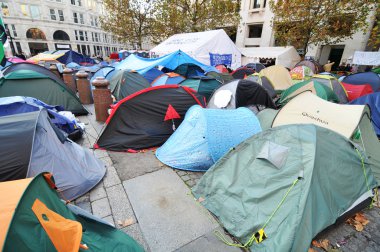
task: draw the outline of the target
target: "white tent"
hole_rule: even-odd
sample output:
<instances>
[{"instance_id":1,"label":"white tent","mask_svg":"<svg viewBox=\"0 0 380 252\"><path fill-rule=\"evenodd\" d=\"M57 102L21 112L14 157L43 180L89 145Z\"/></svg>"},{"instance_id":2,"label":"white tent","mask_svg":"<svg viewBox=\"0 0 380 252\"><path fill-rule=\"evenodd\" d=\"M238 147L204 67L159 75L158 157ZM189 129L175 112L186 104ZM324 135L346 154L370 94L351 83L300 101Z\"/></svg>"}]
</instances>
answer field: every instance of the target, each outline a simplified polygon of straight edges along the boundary
<instances>
[{"instance_id":1,"label":"white tent","mask_svg":"<svg viewBox=\"0 0 380 252\"><path fill-rule=\"evenodd\" d=\"M221 30L215 30L193 33L175 34L152 49L151 50L151 55L159 56L160 57L178 50L180 50L188 54L192 57L201 62L208 65L214 65L223 64L230 65L234 69L241 66L241 53L233 42L228 36L224 30L220 29Z\"/></svg>"},{"instance_id":2,"label":"white tent","mask_svg":"<svg viewBox=\"0 0 380 252\"><path fill-rule=\"evenodd\" d=\"M299 55L294 47L290 46L291 47L257 47L239 48L243 56L242 59L242 64L245 65L249 63L255 62L259 62L260 58L265 58L276 59L275 64L285 66L283 67L293 68L301 59Z\"/></svg>"}]
</instances>

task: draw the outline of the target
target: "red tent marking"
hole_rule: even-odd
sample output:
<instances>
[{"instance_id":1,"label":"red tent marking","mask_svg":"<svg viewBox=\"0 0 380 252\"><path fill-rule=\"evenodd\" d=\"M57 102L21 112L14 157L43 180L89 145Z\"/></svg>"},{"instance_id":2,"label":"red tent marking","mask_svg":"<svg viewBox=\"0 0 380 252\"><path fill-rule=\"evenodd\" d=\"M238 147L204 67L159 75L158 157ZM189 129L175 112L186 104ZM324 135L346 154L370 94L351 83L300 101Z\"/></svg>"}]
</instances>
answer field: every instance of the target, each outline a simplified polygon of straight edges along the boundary
<instances>
[{"instance_id":1,"label":"red tent marking","mask_svg":"<svg viewBox=\"0 0 380 252\"><path fill-rule=\"evenodd\" d=\"M165 121L173 119L177 119L181 118L180 116L171 104L169 104L168 107L164 120Z\"/></svg>"}]
</instances>

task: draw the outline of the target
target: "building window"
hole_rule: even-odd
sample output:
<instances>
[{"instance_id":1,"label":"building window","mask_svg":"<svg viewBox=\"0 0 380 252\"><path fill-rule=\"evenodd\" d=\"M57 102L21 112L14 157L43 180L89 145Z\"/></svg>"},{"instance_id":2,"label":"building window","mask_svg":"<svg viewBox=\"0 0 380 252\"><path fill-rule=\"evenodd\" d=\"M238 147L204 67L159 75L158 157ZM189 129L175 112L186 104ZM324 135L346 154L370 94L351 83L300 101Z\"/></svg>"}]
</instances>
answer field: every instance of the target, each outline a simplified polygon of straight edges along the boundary
<instances>
[{"instance_id":1,"label":"building window","mask_svg":"<svg viewBox=\"0 0 380 252\"><path fill-rule=\"evenodd\" d=\"M75 0L71 0L71 4L74 5L75 5Z\"/></svg>"},{"instance_id":2,"label":"building window","mask_svg":"<svg viewBox=\"0 0 380 252\"><path fill-rule=\"evenodd\" d=\"M39 19L41 18L40 11L39 7L35 5L31 5L30 7L30 11L32 19Z\"/></svg>"},{"instance_id":3,"label":"building window","mask_svg":"<svg viewBox=\"0 0 380 252\"><path fill-rule=\"evenodd\" d=\"M22 54L22 50L20 42L15 42L16 46L16 48L19 54Z\"/></svg>"},{"instance_id":4,"label":"building window","mask_svg":"<svg viewBox=\"0 0 380 252\"><path fill-rule=\"evenodd\" d=\"M78 42L78 33L76 29L75 32L75 38Z\"/></svg>"},{"instance_id":5,"label":"building window","mask_svg":"<svg viewBox=\"0 0 380 252\"><path fill-rule=\"evenodd\" d=\"M95 33L91 32L92 38L93 43L94 41L94 34Z\"/></svg>"},{"instance_id":6,"label":"building window","mask_svg":"<svg viewBox=\"0 0 380 252\"><path fill-rule=\"evenodd\" d=\"M26 35L27 38L39 40L46 40L46 36L45 35L40 29L36 28L31 28L27 30Z\"/></svg>"},{"instance_id":7,"label":"building window","mask_svg":"<svg viewBox=\"0 0 380 252\"><path fill-rule=\"evenodd\" d=\"M73 17L74 23L78 23L78 14L74 12L73 13Z\"/></svg>"},{"instance_id":8,"label":"building window","mask_svg":"<svg viewBox=\"0 0 380 252\"><path fill-rule=\"evenodd\" d=\"M84 41L84 32L83 31L79 31L79 39L80 41Z\"/></svg>"},{"instance_id":9,"label":"building window","mask_svg":"<svg viewBox=\"0 0 380 252\"><path fill-rule=\"evenodd\" d=\"M266 7L266 2L268 1L264 0L252 0L251 3L251 9L264 8Z\"/></svg>"},{"instance_id":10,"label":"building window","mask_svg":"<svg viewBox=\"0 0 380 252\"><path fill-rule=\"evenodd\" d=\"M87 31L84 32L85 38L85 40L88 41L88 35Z\"/></svg>"},{"instance_id":11,"label":"building window","mask_svg":"<svg viewBox=\"0 0 380 252\"><path fill-rule=\"evenodd\" d=\"M60 21L64 21L64 19L63 10L58 10L59 20Z\"/></svg>"},{"instance_id":12,"label":"building window","mask_svg":"<svg viewBox=\"0 0 380 252\"><path fill-rule=\"evenodd\" d=\"M248 37L251 38L261 38L263 26L263 24L253 24L255 25L250 25L248 26L249 30L249 32Z\"/></svg>"},{"instance_id":13,"label":"building window","mask_svg":"<svg viewBox=\"0 0 380 252\"><path fill-rule=\"evenodd\" d=\"M83 14L79 14L79 19L81 24L84 24L84 19Z\"/></svg>"},{"instance_id":14,"label":"building window","mask_svg":"<svg viewBox=\"0 0 380 252\"><path fill-rule=\"evenodd\" d=\"M77 48L78 53L80 53L80 45L78 43Z\"/></svg>"},{"instance_id":15,"label":"building window","mask_svg":"<svg viewBox=\"0 0 380 252\"><path fill-rule=\"evenodd\" d=\"M82 4L81 0L77 0L78 6L82 6Z\"/></svg>"},{"instance_id":16,"label":"building window","mask_svg":"<svg viewBox=\"0 0 380 252\"><path fill-rule=\"evenodd\" d=\"M94 26L94 18L91 14L90 16L90 25L93 26Z\"/></svg>"},{"instance_id":17,"label":"building window","mask_svg":"<svg viewBox=\"0 0 380 252\"><path fill-rule=\"evenodd\" d=\"M50 9L50 14L51 20L56 20L56 18L55 9Z\"/></svg>"},{"instance_id":18,"label":"building window","mask_svg":"<svg viewBox=\"0 0 380 252\"><path fill-rule=\"evenodd\" d=\"M61 30L58 30L54 32L53 37L54 40L64 40L69 41L70 39L69 35L65 32Z\"/></svg>"},{"instance_id":19,"label":"building window","mask_svg":"<svg viewBox=\"0 0 380 252\"><path fill-rule=\"evenodd\" d=\"M95 42L99 42L98 37L98 33L94 33L95 41Z\"/></svg>"},{"instance_id":20,"label":"building window","mask_svg":"<svg viewBox=\"0 0 380 252\"><path fill-rule=\"evenodd\" d=\"M13 37L17 37L18 35L14 24L12 24L11 27L13 33Z\"/></svg>"},{"instance_id":21,"label":"building window","mask_svg":"<svg viewBox=\"0 0 380 252\"><path fill-rule=\"evenodd\" d=\"M97 28L98 26L98 20L96 16L94 19L94 24Z\"/></svg>"},{"instance_id":22,"label":"building window","mask_svg":"<svg viewBox=\"0 0 380 252\"><path fill-rule=\"evenodd\" d=\"M4 2L0 2L2 11L2 16L9 16L9 10L8 3Z\"/></svg>"},{"instance_id":23,"label":"building window","mask_svg":"<svg viewBox=\"0 0 380 252\"><path fill-rule=\"evenodd\" d=\"M20 4L21 10L21 12L24 17L29 17L29 9L27 5L22 4L21 6Z\"/></svg>"}]
</instances>

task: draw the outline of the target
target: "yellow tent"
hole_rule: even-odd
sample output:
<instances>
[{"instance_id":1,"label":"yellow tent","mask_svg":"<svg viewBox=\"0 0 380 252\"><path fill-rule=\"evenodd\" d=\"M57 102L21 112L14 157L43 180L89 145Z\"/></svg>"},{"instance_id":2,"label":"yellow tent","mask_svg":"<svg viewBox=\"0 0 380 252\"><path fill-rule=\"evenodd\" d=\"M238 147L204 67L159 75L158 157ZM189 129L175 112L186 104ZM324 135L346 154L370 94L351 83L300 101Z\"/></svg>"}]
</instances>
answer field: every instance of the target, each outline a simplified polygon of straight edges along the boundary
<instances>
[{"instance_id":1,"label":"yellow tent","mask_svg":"<svg viewBox=\"0 0 380 252\"><path fill-rule=\"evenodd\" d=\"M50 54L40 53L28 59L28 61L32 61L36 63L40 62L41 61L56 61L57 59L58 58L64 55L64 53L55 55L56 54Z\"/></svg>"}]
</instances>

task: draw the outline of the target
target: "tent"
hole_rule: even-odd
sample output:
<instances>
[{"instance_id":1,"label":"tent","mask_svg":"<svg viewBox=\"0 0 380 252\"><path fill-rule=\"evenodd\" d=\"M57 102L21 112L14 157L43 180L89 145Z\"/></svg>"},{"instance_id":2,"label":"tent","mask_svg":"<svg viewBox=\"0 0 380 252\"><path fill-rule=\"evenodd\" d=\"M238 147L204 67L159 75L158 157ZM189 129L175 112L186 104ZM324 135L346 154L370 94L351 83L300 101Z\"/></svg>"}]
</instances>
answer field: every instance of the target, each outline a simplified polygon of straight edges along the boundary
<instances>
[{"instance_id":1,"label":"tent","mask_svg":"<svg viewBox=\"0 0 380 252\"><path fill-rule=\"evenodd\" d=\"M335 77L328 75L314 75L310 80L316 81L321 83L332 89L339 99L340 103L346 103L348 102L347 93L344 87Z\"/></svg>"},{"instance_id":2,"label":"tent","mask_svg":"<svg viewBox=\"0 0 380 252\"><path fill-rule=\"evenodd\" d=\"M258 133L231 150L203 175L198 184L193 189L193 193L200 203L215 215L227 231L241 242L241 247L250 248L251 251L290 251L307 251L313 238L324 229L335 223L337 219L353 213L355 206L362 207L366 200L373 195L371 190L378 186L370 165L364 164L363 159L367 158L360 147L356 147L346 138L341 135L324 128L313 125L287 125Z\"/></svg>"},{"instance_id":3,"label":"tent","mask_svg":"<svg viewBox=\"0 0 380 252\"><path fill-rule=\"evenodd\" d=\"M169 73L164 73L156 78L152 83L151 81L151 86L157 86L169 84L178 84L185 80L185 77L173 72Z\"/></svg>"},{"instance_id":4,"label":"tent","mask_svg":"<svg viewBox=\"0 0 380 252\"><path fill-rule=\"evenodd\" d=\"M313 73L317 74L324 71L322 65L320 65L317 61L313 60L303 60L299 62L295 65L295 67L300 66L306 66L310 68L313 72Z\"/></svg>"},{"instance_id":5,"label":"tent","mask_svg":"<svg viewBox=\"0 0 380 252\"><path fill-rule=\"evenodd\" d=\"M267 92L261 85L255 82L247 80L236 80L222 86L215 91L210 100L207 107L216 109L217 108L221 109L222 108L233 109L246 106L255 106L259 111L266 107L269 108L277 108Z\"/></svg>"},{"instance_id":6,"label":"tent","mask_svg":"<svg viewBox=\"0 0 380 252\"><path fill-rule=\"evenodd\" d=\"M37 63L41 61L55 61L60 57L64 55L64 54L65 53L57 54L40 53L28 59L29 62L32 62Z\"/></svg>"},{"instance_id":7,"label":"tent","mask_svg":"<svg viewBox=\"0 0 380 252\"><path fill-rule=\"evenodd\" d=\"M214 67L221 73L229 73L229 72L228 68L224 65L222 64L220 64Z\"/></svg>"},{"instance_id":8,"label":"tent","mask_svg":"<svg viewBox=\"0 0 380 252\"><path fill-rule=\"evenodd\" d=\"M27 61L25 60L15 56L7 58L7 61L13 63L23 63Z\"/></svg>"},{"instance_id":9,"label":"tent","mask_svg":"<svg viewBox=\"0 0 380 252\"><path fill-rule=\"evenodd\" d=\"M306 80L307 81L300 82L292 86L284 91L281 95L281 97L279 101L279 104L284 105L290 100L294 97L301 93L306 91L310 91L319 97L325 100L332 102L339 103L339 99L338 98L333 91L333 90L326 86L316 81Z\"/></svg>"},{"instance_id":10,"label":"tent","mask_svg":"<svg viewBox=\"0 0 380 252\"><path fill-rule=\"evenodd\" d=\"M277 94L270 81L265 76L261 76L257 73L255 73L247 77L247 80L250 80L258 83L263 86L263 88L267 91L271 98L273 98L277 97Z\"/></svg>"},{"instance_id":11,"label":"tent","mask_svg":"<svg viewBox=\"0 0 380 252\"><path fill-rule=\"evenodd\" d=\"M155 47L150 51L151 55L160 56L160 57L178 50L180 50L186 53L198 61L206 65L210 65L215 66L220 64L224 64L234 69L241 66L241 53L234 43L229 37L224 30L220 29L221 30L215 30L191 33L175 34Z\"/></svg>"},{"instance_id":12,"label":"tent","mask_svg":"<svg viewBox=\"0 0 380 252\"><path fill-rule=\"evenodd\" d=\"M115 66L115 68L120 69L131 69L136 71L141 74L145 74L147 72L151 69L160 66L165 67L172 70L176 69L180 65L190 63L199 66L202 70L206 72L213 71L217 71L216 68L202 63L193 58L182 51L179 50L158 58L143 58L132 54L122 61ZM180 74L184 76L183 74L179 73Z\"/></svg>"},{"instance_id":13,"label":"tent","mask_svg":"<svg viewBox=\"0 0 380 252\"><path fill-rule=\"evenodd\" d=\"M97 63L93 59L87 56L81 54L72 50L67 50L63 55L55 59L57 60L63 64L66 64L74 62L74 63L81 64L86 63L93 64Z\"/></svg>"},{"instance_id":14,"label":"tent","mask_svg":"<svg viewBox=\"0 0 380 252\"><path fill-rule=\"evenodd\" d=\"M349 84L342 82L341 82L347 93L348 102L356 99L360 97L368 94L373 93L371 85L367 84L360 85L356 84Z\"/></svg>"},{"instance_id":15,"label":"tent","mask_svg":"<svg viewBox=\"0 0 380 252\"><path fill-rule=\"evenodd\" d=\"M301 80L301 81L309 78L313 76L314 74L312 70L309 67L305 66L298 66L294 68L290 71L290 73L292 80Z\"/></svg>"},{"instance_id":16,"label":"tent","mask_svg":"<svg viewBox=\"0 0 380 252\"><path fill-rule=\"evenodd\" d=\"M146 88L150 87L150 83L141 75L138 73L134 71L126 70L115 70L116 72L110 80L110 89L113 95L116 99L117 100L121 100L126 97L134 93Z\"/></svg>"},{"instance_id":17,"label":"tent","mask_svg":"<svg viewBox=\"0 0 380 252\"><path fill-rule=\"evenodd\" d=\"M246 65L245 66L245 67L254 69L257 73L261 71L261 70L265 68L266 67L262 64L257 62L255 63L249 63Z\"/></svg>"},{"instance_id":18,"label":"tent","mask_svg":"<svg viewBox=\"0 0 380 252\"><path fill-rule=\"evenodd\" d=\"M242 59L242 65L245 65L249 63L255 62L259 62L260 59L275 59L275 65L280 65L284 67L293 68L296 63L300 61L300 57L295 48L291 46L289 47L253 47L239 48L243 56Z\"/></svg>"},{"instance_id":19,"label":"tent","mask_svg":"<svg viewBox=\"0 0 380 252\"><path fill-rule=\"evenodd\" d=\"M156 68L153 68L151 69L144 74L143 75L144 78L150 83L151 83L158 77L163 74L164 74L164 73Z\"/></svg>"},{"instance_id":20,"label":"tent","mask_svg":"<svg viewBox=\"0 0 380 252\"><path fill-rule=\"evenodd\" d=\"M2 203L0 207L0 251L84 251L87 249L90 251L123 251L140 252L144 251L142 247L124 232L118 230L110 224L98 218L71 204L66 204L58 198L59 190L55 188L54 179L50 173L44 173L38 175L34 178L25 179L0 183L0 199Z\"/></svg>"},{"instance_id":21,"label":"tent","mask_svg":"<svg viewBox=\"0 0 380 252\"><path fill-rule=\"evenodd\" d=\"M135 149L137 150L160 146L166 141L182 121L187 110L193 105L197 104L204 107L203 97L195 93L195 91L187 87L181 87L177 85L166 85L162 86L148 88L127 97L117 103L106 121L105 126L100 134L94 147L117 151L125 151L129 149Z\"/></svg>"},{"instance_id":22,"label":"tent","mask_svg":"<svg viewBox=\"0 0 380 252\"><path fill-rule=\"evenodd\" d=\"M184 120L178 128L165 143L164 145L157 149L156 154L157 158L163 163L171 167L184 170L197 171L205 171L209 168L229 150L251 136L261 131L260 123L253 113L253 112L246 108L239 108L235 110L203 109L198 105L194 105L187 112Z\"/></svg>"},{"instance_id":23,"label":"tent","mask_svg":"<svg viewBox=\"0 0 380 252\"><path fill-rule=\"evenodd\" d=\"M48 76L31 70L14 70L0 79L0 97L15 96L26 96L33 97L51 105L60 105L66 110L78 115L88 114L88 111L83 106L77 96L61 81L58 82Z\"/></svg>"},{"instance_id":24,"label":"tent","mask_svg":"<svg viewBox=\"0 0 380 252\"><path fill-rule=\"evenodd\" d=\"M208 77L195 77L197 76L186 79L179 84L181 86L185 86L189 87L193 89L199 94L205 97L207 101L209 100L214 91L220 87L222 85L221 82L214 78Z\"/></svg>"},{"instance_id":25,"label":"tent","mask_svg":"<svg viewBox=\"0 0 380 252\"><path fill-rule=\"evenodd\" d=\"M47 109L51 122L61 130L67 133L69 138L75 141L80 138L83 134L83 130L79 126L76 121L69 118L64 115L69 112L62 112L63 109L59 106L52 106L48 105L37 99L30 97L13 96L11 97L0 98L0 116L4 116L17 114L30 112L34 111L38 111L44 108Z\"/></svg>"},{"instance_id":26,"label":"tent","mask_svg":"<svg viewBox=\"0 0 380 252\"><path fill-rule=\"evenodd\" d=\"M260 71L259 76L263 76L267 78L271 84L274 89L278 92L280 92L288 88L293 85L293 83L288 71L286 68L279 65L275 65L266 68Z\"/></svg>"},{"instance_id":27,"label":"tent","mask_svg":"<svg viewBox=\"0 0 380 252\"><path fill-rule=\"evenodd\" d=\"M278 113L273 122L272 127L276 127L291 124L315 124L318 126L323 127L336 132L345 137L350 139L363 148L369 157L365 162L372 165L372 168L376 178L380 181L380 144L377 138L371 123L371 114L369 109L367 106L355 105L349 105L337 104L326 101L316 96L310 92L305 92L295 97L284 106Z\"/></svg>"},{"instance_id":28,"label":"tent","mask_svg":"<svg viewBox=\"0 0 380 252\"><path fill-rule=\"evenodd\" d=\"M237 69L230 73L233 78L236 79L243 79L248 78L246 77L252 74L255 73L255 69L246 67L241 67Z\"/></svg>"},{"instance_id":29,"label":"tent","mask_svg":"<svg viewBox=\"0 0 380 252\"><path fill-rule=\"evenodd\" d=\"M216 79L220 81L222 84L226 84L234 80L234 79L230 74L226 73L219 73L212 71L207 73L206 74L207 77L211 77Z\"/></svg>"},{"instance_id":30,"label":"tent","mask_svg":"<svg viewBox=\"0 0 380 252\"><path fill-rule=\"evenodd\" d=\"M205 71L199 66L195 64L191 63L185 63L176 67L173 71L173 72L178 74L187 78L194 76L204 76Z\"/></svg>"},{"instance_id":31,"label":"tent","mask_svg":"<svg viewBox=\"0 0 380 252\"><path fill-rule=\"evenodd\" d=\"M370 84L374 92L376 92L380 91L380 76L377 74L373 72L364 72L362 73L358 73L350 75L344 78L344 82L350 84L358 85L365 84Z\"/></svg>"},{"instance_id":32,"label":"tent","mask_svg":"<svg viewBox=\"0 0 380 252\"><path fill-rule=\"evenodd\" d=\"M0 181L4 181L20 179L28 177L32 177L44 171L54 173L56 182L66 199L71 200L83 195L96 185L101 180L105 174L106 169L102 162L97 159L89 152L65 137L62 132L55 127L50 120L46 109L42 109L38 111L17 114L0 117L0 141L3 143L0 147L1 158L0 175Z\"/></svg>"},{"instance_id":33,"label":"tent","mask_svg":"<svg viewBox=\"0 0 380 252\"><path fill-rule=\"evenodd\" d=\"M374 129L378 137L380 137L380 92L376 92L376 93L366 95L358 98L350 102L350 104L363 105L367 105L370 107L371 113L371 121Z\"/></svg>"},{"instance_id":34,"label":"tent","mask_svg":"<svg viewBox=\"0 0 380 252\"><path fill-rule=\"evenodd\" d=\"M59 83L63 83L62 79L60 78L49 70L42 66L25 62L23 63L17 63L10 65L10 66L3 69L3 74L4 76L14 71L23 70L28 70L42 74L49 77L50 78Z\"/></svg>"},{"instance_id":35,"label":"tent","mask_svg":"<svg viewBox=\"0 0 380 252\"><path fill-rule=\"evenodd\" d=\"M97 78L95 77L103 77L107 79L108 80L110 80L117 71L115 71L115 68L111 66L107 66L107 67L100 68L99 70L94 73L90 80L90 84L91 83Z\"/></svg>"}]
</instances>

